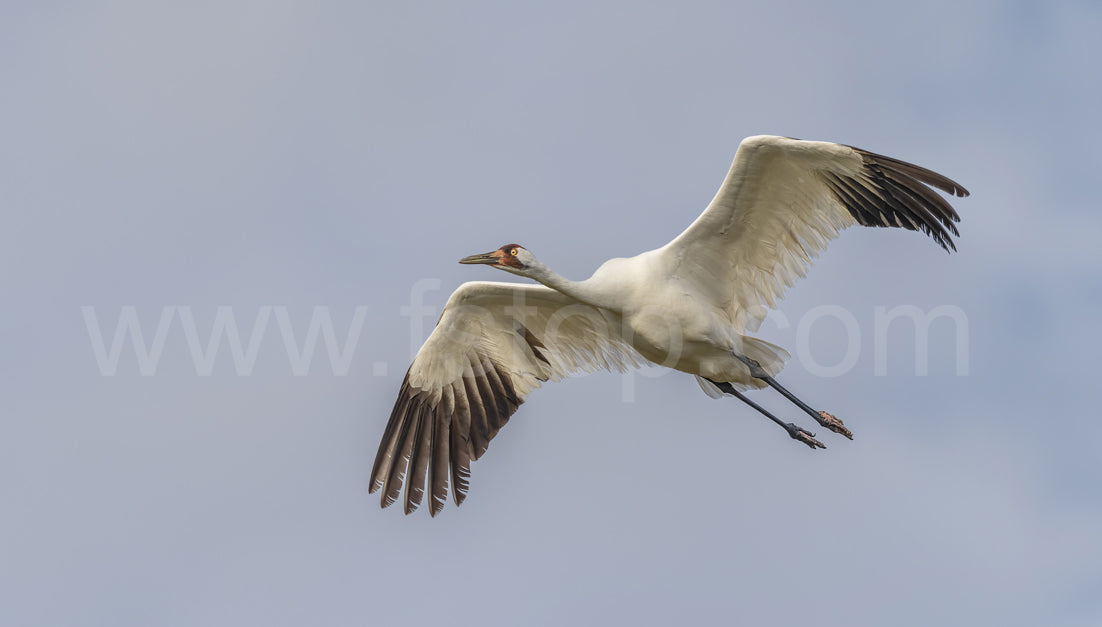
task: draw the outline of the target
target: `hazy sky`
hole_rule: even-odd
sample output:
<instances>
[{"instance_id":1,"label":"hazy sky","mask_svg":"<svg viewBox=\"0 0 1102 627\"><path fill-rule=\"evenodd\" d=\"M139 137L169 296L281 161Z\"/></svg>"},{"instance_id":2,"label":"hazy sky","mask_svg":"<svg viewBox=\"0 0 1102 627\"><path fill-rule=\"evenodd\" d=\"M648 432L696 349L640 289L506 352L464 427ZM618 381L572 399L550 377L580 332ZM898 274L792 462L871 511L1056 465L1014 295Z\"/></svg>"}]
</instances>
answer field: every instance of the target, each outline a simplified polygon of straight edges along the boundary
<instances>
[{"instance_id":1,"label":"hazy sky","mask_svg":"<svg viewBox=\"0 0 1102 627\"><path fill-rule=\"evenodd\" d=\"M0 183L3 308L0 449L0 623L14 625L560 625L569 624L1086 625L1102 624L1102 428L1096 403L1102 270L1096 178L1102 167L1101 10L1095 2L774 3L453 3L7 3L0 10ZM451 290L464 280L509 279L491 269L457 265L456 259L516 240L569 278L584 278L605 259L661 246L691 221L714 194L742 137L764 133L844 142L928 166L968 186L973 197L954 201L962 217L958 255L915 233L878 229L847 230L794 289L761 334L797 354L780 379L805 399L844 418L856 439L818 433L829 449L814 453L734 399L710 400L686 374L590 375L538 389L474 466L470 498L435 518L380 509L366 478L404 370ZM929 325L927 375L917 375L914 331L905 319L877 331L877 307L956 314ZM235 362L230 343L206 344L221 310L256 349ZM163 321L161 353L143 360L125 332L112 359L117 322L129 310L149 351ZM335 362L319 334L311 361L300 353L310 325L332 320ZM753 398L805 426L810 422L772 391Z\"/></svg>"}]
</instances>

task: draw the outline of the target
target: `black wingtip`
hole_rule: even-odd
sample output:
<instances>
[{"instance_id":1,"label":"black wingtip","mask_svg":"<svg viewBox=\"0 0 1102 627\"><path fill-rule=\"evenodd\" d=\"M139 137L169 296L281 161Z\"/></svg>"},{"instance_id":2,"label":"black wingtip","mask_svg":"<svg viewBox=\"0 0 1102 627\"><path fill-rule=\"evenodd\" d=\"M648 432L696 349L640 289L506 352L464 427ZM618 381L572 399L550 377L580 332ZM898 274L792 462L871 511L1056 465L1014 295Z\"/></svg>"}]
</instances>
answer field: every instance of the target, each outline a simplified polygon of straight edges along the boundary
<instances>
[{"instance_id":1,"label":"black wingtip","mask_svg":"<svg viewBox=\"0 0 1102 627\"><path fill-rule=\"evenodd\" d=\"M958 183L937 173L913 164L867 151L853 146L847 146L859 154L864 164L864 175L848 176L835 173L823 173L824 180L840 203L847 209L856 222L864 226L899 227L925 233L947 252L957 251L953 236L960 236L956 224L961 218L950 204L930 187L940 190L950 196L965 197L970 193Z\"/></svg>"},{"instance_id":2,"label":"black wingtip","mask_svg":"<svg viewBox=\"0 0 1102 627\"><path fill-rule=\"evenodd\" d=\"M443 385L438 394L411 385L407 373L384 433L370 479L369 493L381 492L381 506L385 508L401 499L407 516L417 510L427 496L430 515L434 517L445 507L450 487L456 506L461 505L469 490L471 462L478 459L488 448L489 443L523 402L509 372L489 357L472 353L468 357L470 367L460 379ZM535 350L542 345L530 332L522 337Z\"/></svg>"}]
</instances>

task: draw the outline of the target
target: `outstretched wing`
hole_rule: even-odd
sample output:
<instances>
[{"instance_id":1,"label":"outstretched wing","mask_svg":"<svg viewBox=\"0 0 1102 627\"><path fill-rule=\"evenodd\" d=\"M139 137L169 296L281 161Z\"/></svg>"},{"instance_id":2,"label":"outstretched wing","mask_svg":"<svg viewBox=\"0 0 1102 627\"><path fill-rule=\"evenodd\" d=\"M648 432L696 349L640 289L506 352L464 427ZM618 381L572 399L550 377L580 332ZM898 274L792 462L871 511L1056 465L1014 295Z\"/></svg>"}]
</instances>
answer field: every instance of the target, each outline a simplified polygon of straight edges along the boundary
<instances>
[{"instance_id":1,"label":"outstretched wing","mask_svg":"<svg viewBox=\"0 0 1102 627\"><path fill-rule=\"evenodd\" d=\"M948 202L927 186L935 187L951 195L968 196L968 192L956 182L919 166L844 145L768 136L747 137L740 145L726 179L705 211L679 236L663 248L677 277L690 282L729 314L738 331L756 330L765 316L766 307L774 307L786 289L806 273L812 259L843 229L854 224L882 227L900 227L926 233L945 249L956 249L951 237L959 234L954 223L960 219Z\"/></svg>"},{"instance_id":2,"label":"outstretched wing","mask_svg":"<svg viewBox=\"0 0 1102 627\"><path fill-rule=\"evenodd\" d=\"M612 313L586 305L544 286L490 282L465 282L452 294L434 331L417 354L405 378L384 433L372 472L370 492L382 489L383 508L397 500L405 482L405 513L411 513L420 505L427 482L432 516L444 507L450 481L456 505L464 501L469 485L470 463L484 454L490 441L528 395L544 381L555 380L576 372L602 369L623 370L645 362L622 338L619 319Z\"/></svg>"}]
</instances>

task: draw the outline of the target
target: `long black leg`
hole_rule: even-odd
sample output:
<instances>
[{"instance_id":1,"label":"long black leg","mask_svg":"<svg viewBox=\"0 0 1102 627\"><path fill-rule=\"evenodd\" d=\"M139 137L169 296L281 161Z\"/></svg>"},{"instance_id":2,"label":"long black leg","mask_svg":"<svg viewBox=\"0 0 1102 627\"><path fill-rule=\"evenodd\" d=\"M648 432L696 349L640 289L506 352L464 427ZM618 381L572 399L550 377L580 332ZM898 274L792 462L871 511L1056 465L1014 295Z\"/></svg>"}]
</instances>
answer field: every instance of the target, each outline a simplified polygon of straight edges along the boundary
<instances>
[{"instance_id":1,"label":"long black leg","mask_svg":"<svg viewBox=\"0 0 1102 627\"><path fill-rule=\"evenodd\" d=\"M751 376L763 381L783 395L812 417L822 426L832 431L843 435L852 440L852 432L846 427L840 419L824 411L816 411L809 406L781 385L766 372L757 361L736 353L734 355L749 367Z\"/></svg>"},{"instance_id":2,"label":"long black leg","mask_svg":"<svg viewBox=\"0 0 1102 627\"><path fill-rule=\"evenodd\" d=\"M734 396L764 415L787 431L790 437L806 444L813 449L818 448L827 448L822 443L815 439L814 434L803 429L791 423L784 422L738 391L729 383L725 382L718 382L707 379L725 393Z\"/></svg>"}]
</instances>

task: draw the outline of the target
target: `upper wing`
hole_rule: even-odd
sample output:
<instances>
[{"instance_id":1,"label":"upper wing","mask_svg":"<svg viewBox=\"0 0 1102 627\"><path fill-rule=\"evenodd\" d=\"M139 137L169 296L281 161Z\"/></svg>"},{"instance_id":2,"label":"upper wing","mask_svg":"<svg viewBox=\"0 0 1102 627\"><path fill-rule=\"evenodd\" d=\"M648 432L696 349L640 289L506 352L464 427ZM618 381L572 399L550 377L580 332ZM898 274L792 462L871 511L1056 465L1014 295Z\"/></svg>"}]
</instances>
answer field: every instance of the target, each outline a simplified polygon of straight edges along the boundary
<instances>
[{"instance_id":1,"label":"upper wing","mask_svg":"<svg viewBox=\"0 0 1102 627\"><path fill-rule=\"evenodd\" d=\"M955 248L950 236L959 234L954 224L960 218L947 202L927 185L961 197L969 193L955 182L929 170L905 162L844 145L768 136L747 137L740 145L726 179L705 211L679 236L662 249L669 256L675 275L693 284L701 294L711 297L715 305L727 310L738 331L756 330L765 316L765 307L773 307L784 291L806 272L814 258L839 231L854 224L883 227L898 227L924 232L947 250Z\"/></svg>"},{"instance_id":2,"label":"upper wing","mask_svg":"<svg viewBox=\"0 0 1102 627\"><path fill-rule=\"evenodd\" d=\"M373 469L370 492L381 489L384 508L398 499L405 480L405 510L408 515L420 504L427 481L431 493L430 511L434 516L446 502L450 472L454 501L460 505L467 493L471 461L483 455L489 442L530 393L544 381L558 379L574 372L601 369L625 369L645 361L623 340L616 315L578 302L545 286L491 282L472 282L461 285L451 296L438 323L415 358L405 378L383 436Z\"/></svg>"}]
</instances>

